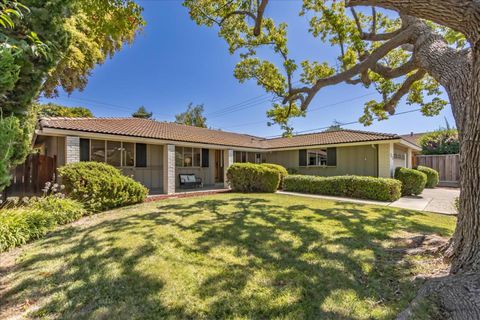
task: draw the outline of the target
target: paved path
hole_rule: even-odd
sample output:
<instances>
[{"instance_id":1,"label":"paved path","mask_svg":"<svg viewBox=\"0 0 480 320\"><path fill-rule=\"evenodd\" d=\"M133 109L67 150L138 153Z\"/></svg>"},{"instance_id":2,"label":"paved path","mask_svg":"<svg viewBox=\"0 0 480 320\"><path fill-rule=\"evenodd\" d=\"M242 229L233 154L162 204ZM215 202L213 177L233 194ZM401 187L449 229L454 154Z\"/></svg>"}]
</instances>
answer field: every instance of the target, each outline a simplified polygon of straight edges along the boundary
<instances>
[{"instance_id":1,"label":"paved path","mask_svg":"<svg viewBox=\"0 0 480 320\"><path fill-rule=\"evenodd\" d=\"M404 197L394 202L386 202L366 200L338 197L306 194L280 191L277 193L306 197L331 200L338 201L342 201L354 203L379 205L421 211L425 211L446 214L455 215L456 211L454 205L455 198L459 196L459 189L447 188L437 188L433 189L425 189L421 195L413 197Z\"/></svg>"}]
</instances>

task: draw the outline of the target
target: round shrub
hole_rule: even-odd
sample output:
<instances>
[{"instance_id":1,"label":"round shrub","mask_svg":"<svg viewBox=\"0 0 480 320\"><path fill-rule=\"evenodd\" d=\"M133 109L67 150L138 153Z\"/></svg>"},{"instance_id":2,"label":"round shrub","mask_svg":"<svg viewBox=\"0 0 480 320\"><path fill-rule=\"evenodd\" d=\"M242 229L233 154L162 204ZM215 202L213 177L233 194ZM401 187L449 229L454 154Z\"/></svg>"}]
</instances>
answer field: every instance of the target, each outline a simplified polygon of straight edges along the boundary
<instances>
[{"instance_id":1,"label":"round shrub","mask_svg":"<svg viewBox=\"0 0 480 320\"><path fill-rule=\"evenodd\" d=\"M394 201L399 199L401 195L401 182L394 179L380 178L357 176L343 176L325 177L306 175L290 175L285 178L285 185L284 189L288 191L324 195L349 197L354 198L384 201Z\"/></svg>"},{"instance_id":2,"label":"round shrub","mask_svg":"<svg viewBox=\"0 0 480 320\"><path fill-rule=\"evenodd\" d=\"M284 180L287 175L288 177L288 173L287 169L280 165L268 163L265 163L261 165L263 166L277 171L280 177L279 187L277 188L282 189L283 189L284 184Z\"/></svg>"},{"instance_id":3,"label":"round shrub","mask_svg":"<svg viewBox=\"0 0 480 320\"><path fill-rule=\"evenodd\" d=\"M419 166L415 169L426 174L427 178L426 188L434 188L438 185L439 181L439 173L435 170L431 168L423 166Z\"/></svg>"},{"instance_id":4,"label":"round shrub","mask_svg":"<svg viewBox=\"0 0 480 320\"><path fill-rule=\"evenodd\" d=\"M274 193L278 188L280 181L280 176L277 170L258 164L246 163L235 163L228 168L227 173L227 180L232 190L239 192L265 192Z\"/></svg>"},{"instance_id":5,"label":"round shrub","mask_svg":"<svg viewBox=\"0 0 480 320\"><path fill-rule=\"evenodd\" d=\"M86 209L92 212L97 212L132 204L143 202L148 193L148 189L131 178L122 174L121 171L105 163L93 162L81 162L69 164L59 169L60 176L62 177L62 183L66 186L65 190L70 197L83 203Z\"/></svg>"},{"instance_id":6,"label":"round shrub","mask_svg":"<svg viewBox=\"0 0 480 320\"><path fill-rule=\"evenodd\" d=\"M422 193L426 185L427 179L427 175L424 173L417 170L406 168L401 167L397 167L395 171L395 179L396 179L402 182L402 195L406 196L411 195L418 195Z\"/></svg>"}]
</instances>

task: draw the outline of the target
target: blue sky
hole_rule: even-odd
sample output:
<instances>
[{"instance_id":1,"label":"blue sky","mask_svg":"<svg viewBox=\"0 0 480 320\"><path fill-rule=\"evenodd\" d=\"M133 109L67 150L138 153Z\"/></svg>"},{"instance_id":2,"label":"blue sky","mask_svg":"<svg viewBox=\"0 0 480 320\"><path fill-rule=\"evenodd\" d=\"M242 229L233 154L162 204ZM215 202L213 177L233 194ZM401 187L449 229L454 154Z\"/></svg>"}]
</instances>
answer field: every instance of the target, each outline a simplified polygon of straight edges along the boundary
<instances>
[{"instance_id":1,"label":"blue sky","mask_svg":"<svg viewBox=\"0 0 480 320\"><path fill-rule=\"evenodd\" d=\"M172 121L175 114L184 111L189 103L204 104L208 125L215 128L263 136L281 135L281 130L276 126L268 127L265 112L270 107L269 97L253 81L241 84L233 77L233 70L238 58L229 54L224 40L218 37L216 28L198 27L189 17L187 9L182 6L180 1L158 0L139 1L143 7L147 26L131 46L127 46L112 59L94 69L87 88L82 92L76 92L69 96L62 93L54 102L69 106L84 106L90 108L97 117L127 117L142 105L152 112L157 120ZM296 119L292 122L296 132L328 127L334 121L345 123L356 121L362 114L364 102L377 97L374 91L358 86L339 85L323 89L313 101L306 118ZM299 1L272 1L267 13L278 21L288 22L290 56L299 62L306 59L333 62L338 50L313 39L307 32L307 17L298 17ZM384 132L400 133L419 132L437 129L445 124L445 116L453 126L454 122L449 106L439 116L431 118L424 117L418 112L395 116L386 121L378 122L367 128L360 124L347 125L346 128ZM418 108L401 103L397 112L402 112ZM269 52L262 52L264 58L271 57Z\"/></svg>"}]
</instances>

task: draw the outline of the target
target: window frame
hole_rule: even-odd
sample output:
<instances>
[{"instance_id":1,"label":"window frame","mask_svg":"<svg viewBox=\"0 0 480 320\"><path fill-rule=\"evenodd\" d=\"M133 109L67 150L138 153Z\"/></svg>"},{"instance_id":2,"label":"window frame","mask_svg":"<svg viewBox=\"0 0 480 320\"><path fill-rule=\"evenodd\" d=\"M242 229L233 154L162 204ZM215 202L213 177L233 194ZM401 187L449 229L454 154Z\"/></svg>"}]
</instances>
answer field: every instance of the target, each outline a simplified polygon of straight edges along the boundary
<instances>
[{"instance_id":1,"label":"window frame","mask_svg":"<svg viewBox=\"0 0 480 320\"><path fill-rule=\"evenodd\" d=\"M307 149L306 152L306 167L337 167L335 166L329 166L328 163L328 153L327 148L323 149ZM310 163L310 154L315 154L315 160L316 164L312 165ZM320 162L318 157L323 156L322 152L325 154L325 161L324 159L325 164L321 164L321 159ZM319 150L320 150L322 151L318 151Z\"/></svg>"},{"instance_id":2,"label":"window frame","mask_svg":"<svg viewBox=\"0 0 480 320\"><path fill-rule=\"evenodd\" d=\"M122 168L135 168L136 166L136 144L138 143L132 142L127 142L115 140L92 139L88 138L81 138L89 141L89 154L88 156L89 160L87 161L95 161L93 160L92 159L92 140L101 141L103 141L104 146L103 151L104 149L104 159L103 163L104 163L108 164L107 159L108 161L107 150L108 142L113 142L120 143L120 166L115 166L113 167ZM124 164L125 152L124 143L128 143L133 145L133 164L132 166L128 166Z\"/></svg>"},{"instance_id":3,"label":"window frame","mask_svg":"<svg viewBox=\"0 0 480 320\"><path fill-rule=\"evenodd\" d=\"M177 165L177 159L175 159L175 167L178 168L203 168L202 165L203 156L202 153L202 148L192 147L179 146L175 146L175 155L177 152L177 148L181 149L182 161L182 165L180 166ZM190 149L192 162L191 161L191 166L185 166L185 149ZM199 165L197 166L193 165L195 164L195 159L194 159L196 152L195 154L195 149L199 149L198 150L200 157Z\"/></svg>"}]
</instances>

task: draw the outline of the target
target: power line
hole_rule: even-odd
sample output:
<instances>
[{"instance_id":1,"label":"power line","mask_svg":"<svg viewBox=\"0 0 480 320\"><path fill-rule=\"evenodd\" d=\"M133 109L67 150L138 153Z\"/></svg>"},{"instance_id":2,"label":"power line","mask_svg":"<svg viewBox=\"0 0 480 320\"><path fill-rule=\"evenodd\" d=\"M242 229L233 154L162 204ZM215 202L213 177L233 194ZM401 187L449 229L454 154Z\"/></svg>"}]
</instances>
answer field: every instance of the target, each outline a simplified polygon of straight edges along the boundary
<instances>
[{"instance_id":1,"label":"power line","mask_svg":"<svg viewBox=\"0 0 480 320\"><path fill-rule=\"evenodd\" d=\"M327 129L331 127L331 125L328 126L300 131L298 131L293 134L297 135L300 134L313 132L317 131L321 131ZM401 112L395 114L390 116L391 117L397 116L410 113L421 111L421 109L416 109L412 110ZM343 126L356 124L360 123L358 120L350 122L344 123L337 124L341 127ZM282 135L276 135L272 136L268 136L265 138L273 138L282 137Z\"/></svg>"}]
</instances>

